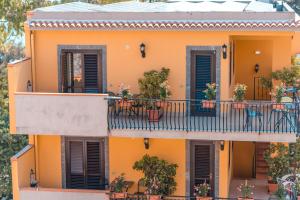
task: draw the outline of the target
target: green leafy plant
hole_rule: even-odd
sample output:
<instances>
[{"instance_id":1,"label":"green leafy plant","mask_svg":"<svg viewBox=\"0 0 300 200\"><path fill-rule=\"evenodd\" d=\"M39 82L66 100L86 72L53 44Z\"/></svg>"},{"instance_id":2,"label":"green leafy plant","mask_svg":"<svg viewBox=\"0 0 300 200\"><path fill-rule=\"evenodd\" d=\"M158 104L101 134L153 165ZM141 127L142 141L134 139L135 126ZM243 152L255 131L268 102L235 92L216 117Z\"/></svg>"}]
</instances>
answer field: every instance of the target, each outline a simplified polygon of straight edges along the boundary
<instances>
[{"instance_id":1,"label":"green leafy plant","mask_svg":"<svg viewBox=\"0 0 300 200\"><path fill-rule=\"evenodd\" d=\"M199 184L194 186L194 195L196 196L203 197L207 197L209 192L211 188L209 184L205 182L201 184Z\"/></svg>"},{"instance_id":2,"label":"green leafy plant","mask_svg":"<svg viewBox=\"0 0 300 200\"><path fill-rule=\"evenodd\" d=\"M138 82L140 90L142 97L149 99L164 99L168 98L171 94L168 83L168 78L170 71L170 69L166 68L162 68L160 71L152 70L144 73L144 77L138 80Z\"/></svg>"},{"instance_id":3,"label":"green leafy plant","mask_svg":"<svg viewBox=\"0 0 300 200\"><path fill-rule=\"evenodd\" d=\"M277 183L277 178L281 178L289 172L290 161L289 148L283 144L282 143L279 143L275 144L270 144L270 147L264 153L264 158L268 165L268 174L271 179L270 181L273 183Z\"/></svg>"},{"instance_id":4,"label":"green leafy plant","mask_svg":"<svg viewBox=\"0 0 300 200\"><path fill-rule=\"evenodd\" d=\"M240 193L241 192L242 197L241 195L241 197L245 199L250 198L252 197L250 196L254 194L253 193L254 186L249 184L248 185L248 181L246 179L245 182L240 184L237 189Z\"/></svg>"},{"instance_id":5,"label":"green leafy plant","mask_svg":"<svg viewBox=\"0 0 300 200\"><path fill-rule=\"evenodd\" d=\"M274 90L271 92L271 96L273 100L277 103L281 103L283 97L286 96L286 88L284 84L282 82L281 84L276 86Z\"/></svg>"},{"instance_id":6,"label":"green leafy plant","mask_svg":"<svg viewBox=\"0 0 300 200\"><path fill-rule=\"evenodd\" d=\"M206 85L207 87L203 92L205 96L206 99L209 100L215 100L216 98L216 84L214 83L207 83Z\"/></svg>"},{"instance_id":7,"label":"green leafy plant","mask_svg":"<svg viewBox=\"0 0 300 200\"><path fill-rule=\"evenodd\" d=\"M278 187L277 192L276 190L275 195L278 199L279 200L286 200L286 192L283 186L280 184Z\"/></svg>"},{"instance_id":8,"label":"green leafy plant","mask_svg":"<svg viewBox=\"0 0 300 200\"><path fill-rule=\"evenodd\" d=\"M262 87L268 90L272 90L273 89L273 85L272 78L261 77L260 79Z\"/></svg>"},{"instance_id":9,"label":"green leafy plant","mask_svg":"<svg viewBox=\"0 0 300 200\"><path fill-rule=\"evenodd\" d=\"M245 99L245 95L247 90L247 86L244 84L237 84L234 89L233 94L233 99L236 101L240 102L244 100Z\"/></svg>"},{"instance_id":10,"label":"green leafy plant","mask_svg":"<svg viewBox=\"0 0 300 200\"><path fill-rule=\"evenodd\" d=\"M281 82L288 86L292 86L295 85L296 81L296 80L300 78L300 67L295 65L288 68L283 68L282 70L278 70L274 72L271 73L272 78Z\"/></svg>"},{"instance_id":11,"label":"green leafy plant","mask_svg":"<svg viewBox=\"0 0 300 200\"><path fill-rule=\"evenodd\" d=\"M128 187L127 182L125 180L125 175L123 172L122 174L114 179L111 183L111 188L113 192L122 193L124 190L125 189Z\"/></svg>"},{"instance_id":12,"label":"green leafy plant","mask_svg":"<svg viewBox=\"0 0 300 200\"><path fill-rule=\"evenodd\" d=\"M130 91L130 87L129 86L125 86L124 83L121 83L119 86L119 94L123 99L127 99L132 97L132 95Z\"/></svg>"},{"instance_id":13,"label":"green leafy plant","mask_svg":"<svg viewBox=\"0 0 300 200\"><path fill-rule=\"evenodd\" d=\"M135 162L133 166L133 169L143 172L144 175L143 180L144 184L147 188L146 190L146 194L153 195L171 195L176 189L176 185L175 178L176 174L177 164L170 164L166 161L158 158L159 157L154 156L150 156L146 154L141 160Z\"/></svg>"}]
</instances>

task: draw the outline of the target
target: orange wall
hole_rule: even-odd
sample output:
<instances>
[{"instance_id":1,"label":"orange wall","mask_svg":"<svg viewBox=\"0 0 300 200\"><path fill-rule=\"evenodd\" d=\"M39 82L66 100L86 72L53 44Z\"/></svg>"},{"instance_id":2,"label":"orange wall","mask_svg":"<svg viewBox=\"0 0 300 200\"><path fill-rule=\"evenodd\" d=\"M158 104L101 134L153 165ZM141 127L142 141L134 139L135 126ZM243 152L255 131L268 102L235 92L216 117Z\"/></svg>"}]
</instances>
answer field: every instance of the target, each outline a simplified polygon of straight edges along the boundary
<instances>
[{"instance_id":1,"label":"orange wall","mask_svg":"<svg viewBox=\"0 0 300 200\"><path fill-rule=\"evenodd\" d=\"M142 138L118 138L114 137L109 139L109 172L110 182L116 177L122 173L126 173L125 174L126 179L130 181L134 181L134 185L132 187L129 192L137 192L137 183L139 179L143 176L141 172L134 171L132 167L134 163L142 158L146 154L153 156L157 156L162 159L164 159L170 163L178 164L176 179L177 185L177 189L174 194L177 195L185 195L185 179L186 171L185 165L186 161L185 140L175 139L150 139L150 147L147 151L144 147L144 143Z\"/></svg>"},{"instance_id":2,"label":"orange wall","mask_svg":"<svg viewBox=\"0 0 300 200\"><path fill-rule=\"evenodd\" d=\"M166 32L134 31L110 32L92 31L88 32L80 31L75 32L67 31L35 31L34 41L35 55L36 60L35 64L36 68L37 91L44 92L56 92L58 87L57 49L57 45L61 44L68 45L107 45L107 68L108 90L114 91L118 91L118 85L122 82L131 86L134 93L138 93L138 78L142 77L145 71L153 69L159 69L162 67L167 67L171 68L170 77L169 81L174 98L185 98L186 45L193 45L197 46L216 45L221 46L225 43L228 43L229 36L225 33L178 32ZM146 45L146 58L142 59L139 50L139 46L143 41ZM221 68L223 74L228 74L228 60L221 59L222 64ZM222 84L227 85L228 80L228 76L222 76ZM222 95L225 99L227 94L225 86Z\"/></svg>"},{"instance_id":3,"label":"orange wall","mask_svg":"<svg viewBox=\"0 0 300 200\"><path fill-rule=\"evenodd\" d=\"M60 188L62 187L62 183L61 160L61 140L60 136L38 136L37 143L38 152L37 159L38 164L37 167L39 183L41 187L56 188Z\"/></svg>"},{"instance_id":4,"label":"orange wall","mask_svg":"<svg viewBox=\"0 0 300 200\"><path fill-rule=\"evenodd\" d=\"M296 32L293 37L292 42L292 55L296 54L300 54L300 32Z\"/></svg>"},{"instance_id":5,"label":"orange wall","mask_svg":"<svg viewBox=\"0 0 300 200\"><path fill-rule=\"evenodd\" d=\"M262 77L260 76L269 77L272 70L272 54L273 44L272 40L236 40L235 43L235 56L236 60L235 65L235 74L236 72L235 81L237 83L242 83L248 85L247 89L246 98L251 100L254 99L254 77ZM255 73L254 69L256 64L258 64L260 68L258 73ZM256 55L254 51L260 51L261 53L260 55Z\"/></svg>"}]
</instances>

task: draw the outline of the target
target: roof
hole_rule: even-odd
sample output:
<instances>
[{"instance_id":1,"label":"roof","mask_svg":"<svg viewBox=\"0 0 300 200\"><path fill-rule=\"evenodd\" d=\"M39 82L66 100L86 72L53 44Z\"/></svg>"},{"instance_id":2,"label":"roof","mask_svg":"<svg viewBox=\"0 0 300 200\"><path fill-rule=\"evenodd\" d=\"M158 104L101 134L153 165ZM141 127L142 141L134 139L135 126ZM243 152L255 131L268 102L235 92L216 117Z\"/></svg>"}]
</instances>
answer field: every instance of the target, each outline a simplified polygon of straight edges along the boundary
<instances>
[{"instance_id":1,"label":"roof","mask_svg":"<svg viewBox=\"0 0 300 200\"><path fill-rule=\"evenodd\" d=\"M166 2L155 2L151 3L147 2L129 1L122 2L109 4L105 5L100 5L92 4L81 2L75 2L57 5L42 8L38 8L33 11L35 12L201 12L205 11L216 12L222 11L231 12L231 11L238 12L248 11L257 12L276 12L276 8L273 8L273 4L258 1L250 0L185 0L171 0Z\"/></svg>"},{"instance_id":2,"label":"roof","mask_svg":"<svg viewBox=\"0 0 300 200\"><path fill-rule=\"evenodd\" d=\"M31 29L186 29L209 30L233 30L237 29L248 30L268 30L273 29L285 31L300 28L300 23L298 20L298 15L285 3L283 11L277 11L272 4L261 1L249 0L169 0L166 2L155 2L151 3L147 2L129 1L103 5L99 5L80 2L74 2L36 9L32 11L27 21Z\"/></svg>"}]
</instances>

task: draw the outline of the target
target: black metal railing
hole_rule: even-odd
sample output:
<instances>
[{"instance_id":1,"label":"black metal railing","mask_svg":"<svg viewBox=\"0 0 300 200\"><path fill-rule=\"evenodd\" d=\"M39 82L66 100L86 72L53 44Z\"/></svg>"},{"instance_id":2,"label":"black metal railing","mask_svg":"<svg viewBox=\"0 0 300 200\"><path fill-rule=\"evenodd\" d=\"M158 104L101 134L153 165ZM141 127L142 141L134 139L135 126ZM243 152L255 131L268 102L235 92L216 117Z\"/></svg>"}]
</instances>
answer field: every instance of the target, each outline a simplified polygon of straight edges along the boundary
<instances>
[{"instance_id":1,"label":"black metal railing","mask_svg":"<svg viewBox=\"0 0 300 200\"><path fill-rule=\"evenodd\" d=\"M196 200L196 197L194 196L165 196L160 199L167 200ZM122 198L124 200L147 200L150 198L146 195L142 194L128 194L126 198ZM212 197L212 200L238 200L238 198L228 198L216 197ZM110 197L110 200L119 200L120 198L114 198ZM254 198L254 200L262 200L264 199L260 199Z\"/></svg>"},{"instance_id":2,"label":"black metal railing","mask_svg":"<svg viewBox=\"0 0 300 200\"><path fill-rule=\"evenodd\" d=\"M276 104L266 101L249 101L242 103L238 103L230 101L218 101L211 104L207 103L203 104L203 102L198 100L173 100L161 101L145 99L129 99L125 100L115 97L110 97L108 100L108 125L109 129L127 129L150 130L168 130L189 131L212 132L248 132L271 133L275 132L280 133L295 133L299 132L299 103L290 103Z\"/></svg>"}]
</instances>

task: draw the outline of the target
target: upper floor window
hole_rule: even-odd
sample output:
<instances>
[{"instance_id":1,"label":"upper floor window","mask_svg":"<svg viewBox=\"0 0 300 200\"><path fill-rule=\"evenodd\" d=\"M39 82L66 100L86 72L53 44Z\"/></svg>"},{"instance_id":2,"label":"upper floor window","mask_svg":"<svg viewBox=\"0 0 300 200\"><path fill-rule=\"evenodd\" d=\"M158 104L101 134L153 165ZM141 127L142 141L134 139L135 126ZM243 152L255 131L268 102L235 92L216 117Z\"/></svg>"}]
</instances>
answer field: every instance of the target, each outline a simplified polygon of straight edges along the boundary
<instances>
[{"instance_id":1,"label":"upper floor window","mask_svg":"<svg viewBox=\"0 0 300 200\"><path fill-rule=\"evenodd\" d=\"M100 51L78 50L63 50L61 57L62 64L62 68L61 75L62 73L61 91L67 93L97 93L102 92L101 67L101 53Z\"/></svg>"}]
</instances>

